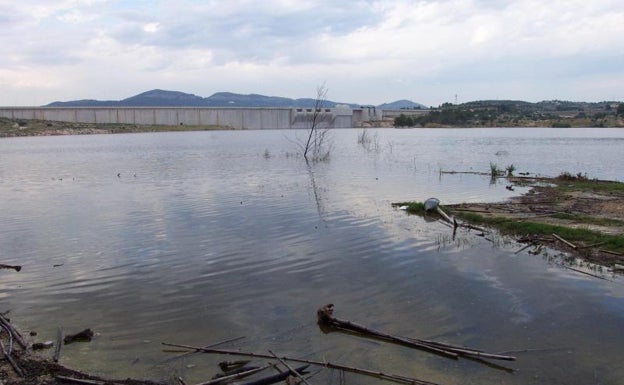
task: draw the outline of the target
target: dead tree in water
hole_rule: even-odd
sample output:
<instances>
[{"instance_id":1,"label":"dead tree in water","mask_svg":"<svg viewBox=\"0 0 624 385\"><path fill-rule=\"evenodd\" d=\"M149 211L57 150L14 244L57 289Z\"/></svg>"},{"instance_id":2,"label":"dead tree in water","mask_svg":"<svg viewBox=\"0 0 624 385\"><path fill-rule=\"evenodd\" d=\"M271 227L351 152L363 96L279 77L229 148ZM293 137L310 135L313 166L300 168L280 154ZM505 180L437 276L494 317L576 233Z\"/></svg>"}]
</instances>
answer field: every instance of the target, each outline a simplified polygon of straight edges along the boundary
<instances>
[{"instance_id":1,"label":"dead tree in water","mask_svg":"<svg viewBox=\"0 0 624 385\"><path fill-rule=\"evenodd\" d=\"M329 155L329 150L327 147L327 136L329 129L323 110L326 101L327 89L324 84L317 87L317 92L315 100L309 129L307 139L303 148L303 155L306 160L313 160L315 161L328 159Z\"/></svg>"}]
</instances>

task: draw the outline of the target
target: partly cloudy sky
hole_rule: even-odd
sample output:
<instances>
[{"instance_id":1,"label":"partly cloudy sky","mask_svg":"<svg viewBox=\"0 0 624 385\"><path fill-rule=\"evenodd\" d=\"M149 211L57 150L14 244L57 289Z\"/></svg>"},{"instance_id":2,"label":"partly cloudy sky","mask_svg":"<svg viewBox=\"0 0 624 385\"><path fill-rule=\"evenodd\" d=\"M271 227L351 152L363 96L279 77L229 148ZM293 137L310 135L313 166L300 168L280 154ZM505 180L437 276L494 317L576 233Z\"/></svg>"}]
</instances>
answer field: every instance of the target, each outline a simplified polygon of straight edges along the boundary
<instances>
[{"instance_id":1,"label":"partly cloudy sky","mask_svg":"<svg viewBox=\"0 0 624 385\"><path fill-rule=\"evenodd\" d=\"M316 86L325 83L330 100L374 105L406 98L432 107L447 102L492 99L600 101L624 99L624 0L419 0L410 1L236 0L18 0L0 0L0 105L40 105L59 100L92 99L119 100L156 88L190 93L205 97L221 91L299 98L316 96Z\"/></svg>"}]
</instances>

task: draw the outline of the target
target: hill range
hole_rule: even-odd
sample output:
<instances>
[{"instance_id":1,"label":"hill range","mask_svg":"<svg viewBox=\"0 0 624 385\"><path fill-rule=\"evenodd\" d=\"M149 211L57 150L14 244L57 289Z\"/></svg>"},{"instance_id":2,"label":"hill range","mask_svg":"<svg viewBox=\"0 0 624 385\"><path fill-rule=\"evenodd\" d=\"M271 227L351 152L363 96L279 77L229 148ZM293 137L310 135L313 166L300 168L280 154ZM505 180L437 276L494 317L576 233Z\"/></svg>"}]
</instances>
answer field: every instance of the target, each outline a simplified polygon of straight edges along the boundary
<instances>
[{"instance_id":1,"label":"hill range","mask_svg":"<svg viewBox=\"0 0 624 385\"><path fill-rule=\"evenodd\" d=\"M103 101L90 99L67 101L56 101L49 104L44 107L273 107L296 108L310 108L314 106L316 99L308 98L293 99L289 98L256 94L239 94L228 92L219 92L207 97L203 97L177 91L155 89L121 100L107 100ZM426 109L424 105L407 100L400 100L390 103L385 103L375 107L383 109ZM326 100L323 107L333 108L339 105L347 105L352 108L373 106L353 103L345 103Z\"/></svg>"}]
</instances>

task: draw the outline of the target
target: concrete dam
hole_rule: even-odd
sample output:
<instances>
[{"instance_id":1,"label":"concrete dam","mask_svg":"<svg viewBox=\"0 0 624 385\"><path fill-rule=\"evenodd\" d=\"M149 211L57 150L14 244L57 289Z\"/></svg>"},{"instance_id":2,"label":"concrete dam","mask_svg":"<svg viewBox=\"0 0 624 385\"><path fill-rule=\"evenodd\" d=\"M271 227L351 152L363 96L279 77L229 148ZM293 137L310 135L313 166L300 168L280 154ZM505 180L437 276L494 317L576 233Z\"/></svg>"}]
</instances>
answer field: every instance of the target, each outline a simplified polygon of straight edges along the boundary
<instances>
[{"instance_id":1,"label":"concrete dam","mask_svg":"<svg viewBox=\"0 0 624 385\"><path fill-rule=\"evenodd\" d=\"M315 111L311 108L251 108L233 107L229 108L201 107L0 107L0 117L16 120L43 120L76 123L109 124L158 125L220 126L235 129L305 129L310 127ZM331 128L344 128L359 127L362 123L383 119L382 111L373 107L353 108L323 108L316 111L316 118L322 127Z\"/></svg>"}]
</instances>

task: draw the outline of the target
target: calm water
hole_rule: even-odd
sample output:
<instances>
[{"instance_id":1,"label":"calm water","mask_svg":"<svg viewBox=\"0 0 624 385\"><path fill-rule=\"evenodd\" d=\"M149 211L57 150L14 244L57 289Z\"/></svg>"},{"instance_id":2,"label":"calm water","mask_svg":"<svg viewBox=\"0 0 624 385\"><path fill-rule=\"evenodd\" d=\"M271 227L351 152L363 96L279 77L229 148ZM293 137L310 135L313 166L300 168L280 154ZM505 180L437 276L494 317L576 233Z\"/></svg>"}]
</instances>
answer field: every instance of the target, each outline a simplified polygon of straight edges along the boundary
<instances>
[{"instance_id":1,"label":"calm water","mask_svg":"<svg viewBox=\"0 0 624 385\"><path fill-rule=\"evenodd\" d=\"M217 372L216 362L230 357L197 355L170 362L160 342L206 345L242 335L246 338L226 347L317 359L395 373L444 384L621 384L624 377L624 281L603 281L560 268L543 256L513 253L519 246L498 241L496 245L465 232L452 242L447 227L392 209L391 202L439 197L443 203L502 200L510 196L503 182L491 184L488 177L466 174L440 175L439 170L488 171L490 162L552 177L563 171L587 173L590 177L624 180L624 129L442 129L369 131L374 141L368 150L356 142L360 130L333 130L331 160L308 166L296 153L297 131L201 132L0 139L0 263L23 264L22 273L0 270L0 311L8 310L24 330L37 330L39 340L54 339L59 325L69 334L90 326L98 334L93 342L64 347L61 363L108 377L137 377L163 380L179 374L190 383L204 381ZM315 309L329 302L336 304L336 316L402 335L434 339L482 348L494 352L517 351L518 361L507 364L513 374L467 360L454 361L422 352L336 333L324 334L316 327ZM325 371L314 378L313 383L339 384L337 373ZM378 380L347 374L347 384L377 384Z\"/></svg>"}]
</instances>

